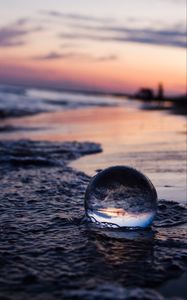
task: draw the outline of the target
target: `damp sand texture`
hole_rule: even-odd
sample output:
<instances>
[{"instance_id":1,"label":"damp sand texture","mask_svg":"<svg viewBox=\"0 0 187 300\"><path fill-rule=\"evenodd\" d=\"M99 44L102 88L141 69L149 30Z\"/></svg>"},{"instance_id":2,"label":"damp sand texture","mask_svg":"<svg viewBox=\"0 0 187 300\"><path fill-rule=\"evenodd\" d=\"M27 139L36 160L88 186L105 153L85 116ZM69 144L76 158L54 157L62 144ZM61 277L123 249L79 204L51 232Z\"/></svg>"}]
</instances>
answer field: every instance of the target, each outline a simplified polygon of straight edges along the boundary
<instances>
[{"instance_id":1,"label":"damp sand texture","mask_svg":"<svg viewBox=\"0 0 187 300\"><path fill-rule=\"evenodd\" d=\"M80 221L84 214L84 194L90 178L83 173L74 170L68 166L69 162L83 155L101 152L99 144L70 142L66 143L60 143L21 141L14 142L6 141L0 143L0 186L1 190L0 199L1 224L0 237L0 299L15 300L30 299L76 299L80 300L111 299L167 299L156 290L163 282L181 275L187 266L186 209L176 203L163 200L159 202L157 216L153 228L153 234L139 239L120 239L103 236L99 230L92 231L86 224Z\"/></svg>"}]
</instances>

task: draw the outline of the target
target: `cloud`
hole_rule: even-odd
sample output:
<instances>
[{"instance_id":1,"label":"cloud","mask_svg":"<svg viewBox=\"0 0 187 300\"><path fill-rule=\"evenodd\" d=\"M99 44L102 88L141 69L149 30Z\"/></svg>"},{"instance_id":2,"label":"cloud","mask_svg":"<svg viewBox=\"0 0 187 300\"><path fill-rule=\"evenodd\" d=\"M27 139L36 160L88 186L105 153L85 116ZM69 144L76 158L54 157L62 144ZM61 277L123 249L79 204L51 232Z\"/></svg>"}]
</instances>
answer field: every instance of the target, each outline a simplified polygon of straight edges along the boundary
<instances>
[{"instance_id":1,"label":"cloud","mask_svg":"<svg viewBox=\"0 0 187 300\"><path fill-rule=\"evenodd\" d=\"M118 58L116 55L112 54L104 56L94 56L90 54L86 53L77 52L73 52L61 53L53 51L43 55L42 55L31 57L35 60L51 60L66 59L70 59L87 61L100 62L106 61L110 61L117 60Z\"/></svg>"},{"instance_id":2,"label":"cloud","mask_svg":"<svg viewBox=\"0 0 187 300\"><path fill-rule=\"evenodd\" d=\"M65 58L64 55L61 54L56 52L50 52L44 55L42 55L34 56L33 59L40 60L54 60L62 58Z\"/></svg>"},{"instance_id":3,"label":"cloud","mask_svg":"<svg viewBox=\"0 0 187 300\"><path fill-rule=\"evenodd\" d=\"M90 15L81 14L73 13L65 13L54 11L45 10L41 10L40 13L43 15L59 19L75 21L82 22L88 22L105 23L109 23L113 21L115 19L103 17L98 17Z\"/></svg>"},{"instance_id":4,"label":"cloud","mask_svg":"<svg viewBox=\"0 0 187 300\"><path fill-rule=\"evenodd\" d=\"M107 31L115 33L116 35L113 40L124 42L128 41L129 42L143 43L150 44L167 46L180 47L185 48L186 46L186 30L181 28L180 29L178 25L173 27L167 28L157 29L147 28L139 29L135 29L124 27L112 27L106 28Z\"/></svg>"},{"instance_id":5,"label":"cloud","mask_svg":"<svg viewBox=\"0 0 187 300\"><path fill-rule=\"evenodd\" d=\"M40 26L31 26L27 23L29 23L29 20L25 19L18 19L18 20L11 24L0 28L0 47L13 47L20 46L26 44L26 42L25 38L31 33L43 30L44 29Z\"/></svg>"},{"instance_id":6,"label":"cloud","mask_svg":"<svg viewBox=\"0 0 187 300\"><path fill-rule=\"evenodd\" d=\"M186 30L182 24L177 24L176 26L168 27L164 27L159 29L147 28L149 27L143 28L135 28L124 26L119 27L119 26L82 26L77 27L75 31L70 33L63 33L59 36L65 40L91 40L101 42L101 41L105 42L109 41L118 42L124 42L139 43L156 45L169 46L175 47L186 48Z\"/></svg>"},{"instance_id":7,"label":"cloud","mask_svg":"<svg viewBox=\"0 0 187 300\"><path fill-rule=\"evenodd\" d=\"M124 24L125 25L119 26L116 20L104 17L100 17L82 14L70 13L65 13L49 10L43 10L39 13L55 20L69 20L70 22L64 24L63 28L64 32L58 34L64 44L65 45L72 44L72 42L75 46L69 49L78 47L75 42L80 41L80 46L82 40L95 41L102 43L103 42L131 43L135 43L186 48L186 31L185 24L176 24L173 26L169 26L159 23L160 28L155 28L155 24L147 24L143 21L136 19L133 22L125 19ZM43 30L43 26L41 25L44 20L37 20L34 24L32 19L22 18L9 25L0 28L0 47L13 47L25 45L30 34ZM59 59L72 57L73 58L77 57L76 53L63 54L55 53L48 53L48 56L42 58L45 59ZM55 27L54 28L49 28L49 34L51 29L52 29L54 33ZM49 22L48 26L53 26L53 23ZM83 55L79 53L79 58L83 57ZM35 25L38 21L39 26ZM170 2L175 0L166 0ZM63 48L68 48L67 45Z\"/></svg>"}]
</instances>

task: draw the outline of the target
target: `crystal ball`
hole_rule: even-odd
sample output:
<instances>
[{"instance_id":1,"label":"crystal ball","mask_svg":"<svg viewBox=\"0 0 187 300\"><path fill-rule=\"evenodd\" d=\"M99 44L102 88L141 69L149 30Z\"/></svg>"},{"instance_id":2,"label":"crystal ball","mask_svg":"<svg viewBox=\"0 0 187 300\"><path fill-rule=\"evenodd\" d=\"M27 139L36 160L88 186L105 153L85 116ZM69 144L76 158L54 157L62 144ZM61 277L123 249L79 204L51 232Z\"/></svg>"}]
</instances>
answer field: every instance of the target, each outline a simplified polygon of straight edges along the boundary
<instances>
[{"instance_id":1,"label":"crystal ball","mask_svg":"<svg viewBox=\"0 0 187 300\"><path fill-rule=\"evenodd\" d=\"M149 227L152 223L156 213L157 203L157 195L156 190L150 180L140 172L130 167L124 166L114 166L101 171L92 178L87 188L85 195L85 213L88 220L102 226L109 227L141 228Z\"/></svg>"}]
</instances>

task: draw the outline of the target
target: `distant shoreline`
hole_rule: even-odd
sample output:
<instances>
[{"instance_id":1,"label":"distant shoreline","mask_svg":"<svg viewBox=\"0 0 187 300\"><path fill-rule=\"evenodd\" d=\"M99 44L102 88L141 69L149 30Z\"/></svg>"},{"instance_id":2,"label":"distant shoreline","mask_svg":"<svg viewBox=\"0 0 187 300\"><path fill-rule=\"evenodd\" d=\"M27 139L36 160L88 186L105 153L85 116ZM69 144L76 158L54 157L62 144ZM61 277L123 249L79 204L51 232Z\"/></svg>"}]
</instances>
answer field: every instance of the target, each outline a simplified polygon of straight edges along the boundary
<instances>
[{"instance_id":1,"label":"distant shoreline","mask_svg":"<svg viewBox=\"0 0 187 300\"><path fill-rule=\"evenodd\" d=\"M23 83L16 84L12 84L0 82L0 86L5 86L14 88L28 88L42 90L46 90L60 92L64 92L76 94L90 95L101 96L121 97L123 97L136 100L144 100L137 97L136 98L136 93L122 92L115 91L113 92L98 90L75 89L71 89L58 87L38 85L27 84ZM179 101L184 101L187 99L187 95L183 94L179 94L177 95L166 95L164 99L162 100L156 98L156 97L152 100L157 101L170 101L174 102Z\"/></svg>"}]
</instances>

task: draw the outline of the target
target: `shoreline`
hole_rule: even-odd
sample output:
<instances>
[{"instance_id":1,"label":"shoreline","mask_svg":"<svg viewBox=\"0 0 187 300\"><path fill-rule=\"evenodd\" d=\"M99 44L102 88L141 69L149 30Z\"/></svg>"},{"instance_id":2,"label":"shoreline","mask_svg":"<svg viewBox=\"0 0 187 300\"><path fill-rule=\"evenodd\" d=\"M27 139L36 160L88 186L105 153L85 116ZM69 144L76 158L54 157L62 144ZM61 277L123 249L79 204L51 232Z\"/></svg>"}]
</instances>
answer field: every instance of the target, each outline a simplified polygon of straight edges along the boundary
<instances>
[{"instance_id":1,"label":"shoreline","mask_svg":"<svg viewBox=\"0 0 187 300\"><path fill-rule=\"evenodd\" d=\"M158 111L144 111L137 108L128 107L96 107L39 114L34 116L18 118L12 118L1 121L2 130L0 136L2 140L13 139L11 140L27 139L56 142L60 142L76 140L80 142L89 141L93 141L102 145L104 151L100 154L96 154L92 158L88 157L83 157L78 160L74 161L71 165L78 170L80 170L89 175L93 175L96 169L101 169L113 165L130 165L146 174L154 183L159 193L159 197L164 199L177 201L185 203L186 193L185 187L186 177L185 161L186 155L185 130L186 132L184 116L177 116ZM115 135L115 144L113 137Z\"/></svg>"},{"instance_id":2,"label":"shoreline","mask_svg":"<svg viewBox=\"0 0 187 300\"><path fill-rule=\"evenodd\" d=\"M35 115L43 113L50 113L55 111L91 107L114 107L120 105L124 105L127 100L130 104L139 103L139 108L143 110L156 111L166 111L173 114L180 115L186 115L187 113L186 96L175 96L167 97L161 100L156 98L150 99L145 99L139 98L134 95L126 93L95 92L93 91L75 91L59 89L49 89L45 90L44 88L31 87L15 85L4 85L0 84L0 121L9 118L18 118ZM82 102L83 101L78 102L76 98L77 97L88 97L90 101ZM11 95L15 96L8 103L2 99L10 96ZM75 97L76 101L71 101L67 95ZM92 101L93 97L97 98L101 98L99 102ZM111 100L111 103L105 101L107 98Z\"/></svg>"}]
</instances>

